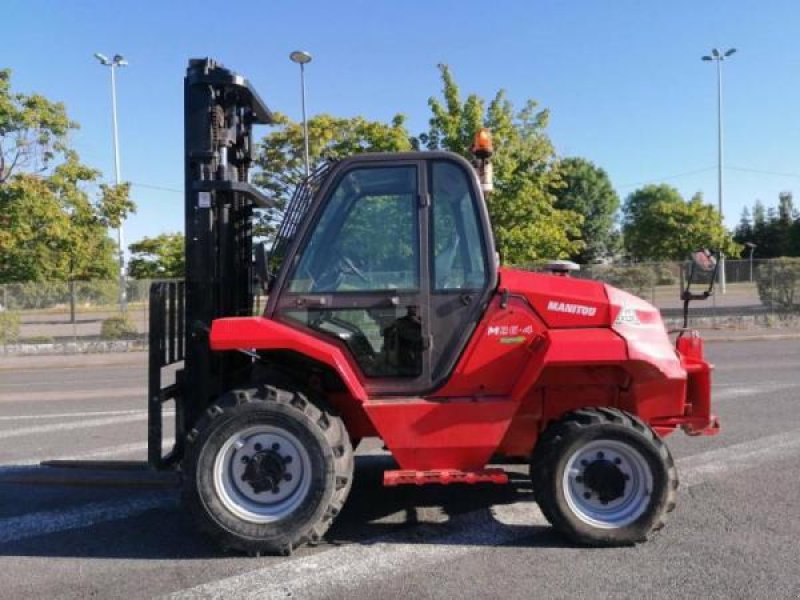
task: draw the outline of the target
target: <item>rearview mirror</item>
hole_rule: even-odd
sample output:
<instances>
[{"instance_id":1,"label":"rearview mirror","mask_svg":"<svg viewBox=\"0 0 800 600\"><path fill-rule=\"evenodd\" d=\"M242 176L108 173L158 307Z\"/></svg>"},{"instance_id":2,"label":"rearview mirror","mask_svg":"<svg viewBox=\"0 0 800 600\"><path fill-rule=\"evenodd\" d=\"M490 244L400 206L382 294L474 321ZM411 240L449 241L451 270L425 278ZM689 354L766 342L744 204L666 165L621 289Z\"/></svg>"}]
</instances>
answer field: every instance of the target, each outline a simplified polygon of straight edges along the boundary
<instances>
[{"instance_id":1,"label":"rearview mirror","mask_svg":"<svg viewBox=\"0 0 800 600\"><path fill-rule=\"evenodd\" d=\"M717 260L710 251L703 249L692 253L693 270L698 269L704 272L716 271Z\"/></svg>"},{"instance_id":2,"label":"rearview mirror","mask_svg":"<svg viewBox=\"0 0 800 600\"><path fill-rule=\"evenodd\" d=\"M684 330L688 325L688 308L691 300L705 300L713 294L713 289L717 276L717 271L719 267L719 261L717 255L706 249L701 249L691 253L691 259L688 263L686 269L688 273L686 277L686 284L681 294L681 299L684 303ZM697 288L704 288L699 294L692 291L693 285Z\"/></svg>"},{"instance_id":3,"label":"rearview mirror","mask_svg":"<svg viewBox=\"0 0 800 600\"><path fill-rule=\"evenodd\" d=\"M694 300L705 299L713 294L713 289L716 279L719 262L714 254L710 251L706 249L701 249L691 253L691 260L688 265L688 275L686 279L686 286L682 293L682 300ZM693 293L692 288L693 284L697 288L706 288L699 293Z\"/></svg>"}]
</instances>

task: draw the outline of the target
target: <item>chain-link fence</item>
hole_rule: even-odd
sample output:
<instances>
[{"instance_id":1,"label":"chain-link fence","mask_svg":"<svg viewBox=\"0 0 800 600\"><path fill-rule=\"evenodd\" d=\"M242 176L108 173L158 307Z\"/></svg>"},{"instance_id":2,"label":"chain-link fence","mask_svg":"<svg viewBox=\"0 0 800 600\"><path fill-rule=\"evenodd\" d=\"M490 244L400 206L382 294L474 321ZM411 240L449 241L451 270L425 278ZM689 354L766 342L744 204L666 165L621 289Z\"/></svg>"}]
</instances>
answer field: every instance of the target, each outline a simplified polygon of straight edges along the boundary
<instances>
[{"instance_id":1,"label":"chain-link fence","mask_svg":"<svg viewBox=\"0 0 800 600\"><path fill-rule=\"evenodd\" d=\"M756 260L724 260L724 293L719 281L715 287L714 295L706 301L693 301L690 311L693 325L703 327L778 327L798 324L800 317L800 257ZM584 265L572 276L600 280L639 296L659 308L668 324L677 324L681 321L683 306L681 293L686 281L688 263L672 262L654 262L650 263Z\"/></svg>"},{"instance_id":2,"label":"chain-link fence","mask_svg":"<svg viewBox=\"0 0 800 600\"><path fill-rule=\"evenodd\" d=\"M149 314L148 298L151 281L128 280L127 289L127 309L123 315L118 304L118 281L35 282L0 284L0 352L39 351L50 346L55 352L88 351L94 348L102 349L110 344L131 349L142 348L146 345ZM800 258L782 258L766 260L725 260L726 289L723 294L718 284L716 293L709 300L693 302L691 312L693 325L700 327L765 327L800 326ZM669 325L679 324L682 312L681 291L685 278L685 265L677 262L627 264L585 265L573 276L604 281L639 296L658 307ZM266 298L258 298L256 313L262 311Z\"/></svg>"},{"instance_id":3,"label":"chain-link fence","mask_svg":"<svg viewBox=\"0 0 800 600\"><path fill-rule=\"evenodd\" d=\"M147 337L149 281L128 280L126 289L127 301L125 312L121 310L119 303L119 285L117 281L25 282L0 285L0 348L8 351L33 346L71 346L77 351L82 350L82 345L114 342L132 347L144 345Z\"/></svg>"}]
</instances>

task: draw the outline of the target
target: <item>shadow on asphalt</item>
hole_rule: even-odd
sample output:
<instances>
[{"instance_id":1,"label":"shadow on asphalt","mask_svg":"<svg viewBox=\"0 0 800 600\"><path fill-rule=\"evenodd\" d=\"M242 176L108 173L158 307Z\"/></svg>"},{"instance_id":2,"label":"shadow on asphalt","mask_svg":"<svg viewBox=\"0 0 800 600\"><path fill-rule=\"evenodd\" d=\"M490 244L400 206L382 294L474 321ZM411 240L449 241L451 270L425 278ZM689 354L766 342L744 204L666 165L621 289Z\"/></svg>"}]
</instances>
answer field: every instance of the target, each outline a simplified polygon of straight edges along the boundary
<instances>
[{"instance_id":1,"label":"shadow on asphalt","mask_svg":"<svg viewBox=\"0 0 800 600\"><path fill-rule=\"evenodd\" d=\"M550 528L539 525L505 525L493 519L490 507L532 500L530 482L522 471L510 473L510 484L501 486L486 484L472 485L384 487L381 482L383 470L397 468L390 456L357 456L354 484L345 507L320 546L299 548L293 556L303 556L340 546L359 544L466 544L460 533L474 521L470 518L459 523L459 517L468 513L477 514L479 522L502 528L502 538L513 540L507 546L538 547L563 547L569 544ZM178 494L173 490L157 492L164 495L166 508L152 509L130 517L0 544L0 556L63 557L106 559L213 559L227 560L242 558L238 553L224 552L196 531L189 515L183 512L177 501ZM2 505L16 504L15 500L33 496L26 511L13 510L15 516L43 510L50 512L79 507L87 502L124 502L150 491L58 486L25 485L0 483L0 524L9 517ZM483 543L478 536L470 536L467 545L492 545L491 539ZM277 561L281 558L265 558Z\"/></svg>"}]
</instances>

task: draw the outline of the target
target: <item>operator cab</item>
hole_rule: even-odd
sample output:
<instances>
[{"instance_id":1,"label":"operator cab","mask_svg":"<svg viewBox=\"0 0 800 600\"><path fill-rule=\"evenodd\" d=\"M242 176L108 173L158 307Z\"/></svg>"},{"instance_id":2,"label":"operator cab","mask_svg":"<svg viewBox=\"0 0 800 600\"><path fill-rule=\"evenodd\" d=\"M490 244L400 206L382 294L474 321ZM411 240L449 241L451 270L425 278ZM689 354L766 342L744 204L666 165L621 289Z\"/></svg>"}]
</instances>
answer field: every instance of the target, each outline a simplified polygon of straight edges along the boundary
<instances>
[{"instance_id":1,"label":"operator cab","mask_svg":"<svg viewBox=\"0 0 800 600\"><path fill-rule=\"evenodd\" d=\"M447 377L475 327L497 283L494 243L479 181L473 167L461 157L444 151L383 154L365 154L339 162L325 175L306 215L290 242L264 315L329 341L334 340L350 354L365 377L370 393L419 394L433 390Z\"/></svg>"}]
</instances>

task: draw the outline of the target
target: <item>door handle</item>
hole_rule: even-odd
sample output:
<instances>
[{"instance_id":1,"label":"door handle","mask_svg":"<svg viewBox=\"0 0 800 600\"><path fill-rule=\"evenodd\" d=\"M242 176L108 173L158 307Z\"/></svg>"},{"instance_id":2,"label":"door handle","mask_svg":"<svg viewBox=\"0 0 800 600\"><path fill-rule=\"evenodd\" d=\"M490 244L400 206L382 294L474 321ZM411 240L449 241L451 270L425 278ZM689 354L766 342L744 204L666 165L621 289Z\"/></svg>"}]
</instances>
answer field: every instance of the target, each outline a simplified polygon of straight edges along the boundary
<instances>
[{"instance_id":1,"label":"door handle","mask_svg":"<svg viewBox=\"0 0 800 600\"><path fill-rule=\"evenodd\" d=\"M301 296L296 299L296 306L301 307L312 307L316 308L321 307L325 307L329 305L329 301L327 297L323 296Z\"/></svg>"}]
</instances>

